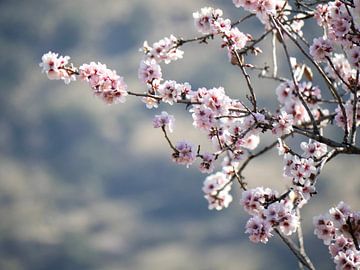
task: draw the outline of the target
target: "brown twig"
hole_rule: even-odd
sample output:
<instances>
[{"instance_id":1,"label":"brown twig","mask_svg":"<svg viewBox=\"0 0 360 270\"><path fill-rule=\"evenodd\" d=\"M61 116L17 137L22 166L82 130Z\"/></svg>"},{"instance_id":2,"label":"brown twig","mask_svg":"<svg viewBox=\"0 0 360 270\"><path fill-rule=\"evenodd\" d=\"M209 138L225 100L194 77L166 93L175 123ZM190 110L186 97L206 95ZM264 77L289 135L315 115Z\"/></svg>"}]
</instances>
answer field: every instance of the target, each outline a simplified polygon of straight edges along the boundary
<instances>
[{"instance_id":1,"label":"brown twig","mask_svg":"<svg viewBox=\"0 0 360 270\"><path fill-rule=\"evenodd\" d=\"M290 56L288 51L287 46L283 37L282 32L278 24L279 22L280 21L275 21L274 17L270 15L270 19L271 19L281 38L281 43L283 47L289 67L294 85L295 86L295 90L302 104L306 110L311 120L313 126L313 130L315 134L319 134L319 131L317 126L313 115L308 105L305 101L300 92L299 88L298 83L295 78L292 66L290 60Z\"/></svg>"},{"instance_id":2,"label":"brown twig","mask_svg":"<svg viewBox=\"0 0 360 270\"><path fill-rule=\"evenodd\" d=\"M253 106L253 112L257 112L257 104L255 92L253 87L252 86L251 82L250 77L245 68L244 69L244 64L240 56L236 50L233 50L233 52L239 64L238 66L239 66L245 79L249 90L251 95L251 102Z\"/></svg>"},{"instance_id":3,"label":"brown twig","mask_svg":"<svg viewBox=\"0 0 360 270\"><path fill-rule=\"evenodd\" d=\"M285 244L288 246L291 251L303 265L307 268L311 270L315 270L315 268L312 263L308 256L306 254L302 254L300 250L296 245L290 238L286 237L276 228L274 228L274 230Z\"/></svg>"},{"instance_id":4,"label":"brown twig","mask_svg":"<svg viewBox=\"0 0 360 270\"><path fill-rule=\"evenodd\" d=\"M329 89L334 98L337 100L344 118L345 122L347 122L347 118L345 109L343 103L343 102L336 88L332 83L328 77L318 63L316 63L313 59L300 45L295 39L281 23L275 18L275 22L277 22L282 31L287 34L287 35L293 42L302 53L316 68L325 81L329 87ZM345 125L344 143L345 142L347 142L348 135L349 133L347 125Z\"/></svg>"},{"instance_id":5,"label":"brown twig","mask_svg":"<svg viewBox=\"0 0 360 270\"><path fill-rule=\"evenodd\" d=\"M168 136L164 125L161 127L161 128L164 134L164 136L168 143L170 147L174 152L175 153L179 153L179 152L174 145L173 145Z\"/></svg>"}]
</instances>

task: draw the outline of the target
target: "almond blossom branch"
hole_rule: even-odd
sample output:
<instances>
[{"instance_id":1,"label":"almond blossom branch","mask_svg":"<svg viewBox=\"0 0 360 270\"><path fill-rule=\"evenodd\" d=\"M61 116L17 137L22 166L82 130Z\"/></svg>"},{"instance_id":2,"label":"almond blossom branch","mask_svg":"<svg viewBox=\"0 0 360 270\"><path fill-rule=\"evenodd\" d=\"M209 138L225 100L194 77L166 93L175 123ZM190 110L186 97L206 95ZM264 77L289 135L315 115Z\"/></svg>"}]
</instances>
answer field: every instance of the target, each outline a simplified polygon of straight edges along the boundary
<instances>
[{"instance_id":1,"label":"almond blossom branch","mask_svg":"<svg viewBox=\"0 0 360 270\"><path fill-rule=\"evenodd\" d=\"M276 25L281 28L282 31L287 34L287 35L293 42L307 59L312 62L312 63L316 68L325 81L329 87L329 89L334 98L337 100L344 118L345 123L347 123L347 118L345 108L343 104L343 102L336 88L332 83L328 77L318 63L316 63L312 57L303 49L295 39L283 25L275 18L273 18L274 20L277 24ZM347 125L345 125L345 129L344 142L346 142L349 133Z\"/></svg>"},{"instance_id":2,"label":"almond blossom branch","mask_svg":"<svg viewBox=\"0 0 360 270\"><path fill-rule=\"evenodd\" d=\"M283 37L282 32L274 18L271 15L270 17L277 31L281 38L281 43L283 47L289 67L294 85L298 96L302 104L305 108L311 120L313 127L314 133L319 134L319 131L317 126L313 115L309 108L307 103L305 101L300 92L297 80L295 78L292 66L290 60L290 56L288 51L287 46Z\"/></svg>"}]
</instances>

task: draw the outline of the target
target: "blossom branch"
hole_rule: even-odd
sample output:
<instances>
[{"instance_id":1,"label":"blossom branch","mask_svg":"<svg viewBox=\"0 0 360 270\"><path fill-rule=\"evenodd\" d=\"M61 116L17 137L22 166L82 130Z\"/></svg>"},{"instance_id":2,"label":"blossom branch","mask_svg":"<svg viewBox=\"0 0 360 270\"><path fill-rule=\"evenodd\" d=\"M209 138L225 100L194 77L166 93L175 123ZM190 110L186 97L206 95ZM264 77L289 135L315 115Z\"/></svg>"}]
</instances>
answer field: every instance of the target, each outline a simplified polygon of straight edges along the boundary
<instances>
[{"instance_id":1,"label":"blossom branch","mask_svg":"<svg viewBox=\"0 0 360 270\"><path fill-rule=\"evenodd\" d=\"M298 96L302 104L305 108L311 120L313 127L313 129L315 134L319 134L319 131L317 126L313 115L309 108L308 104L305 101L300 92L297 80L295 78L292 66L290 60L290 56L288 51L287 46L283 37L282 32L279 26L278 25L278 21L274 21L276 20L271 15L270 17L281 39L281 43L283 47L289 67L294 85Z\"/></svg>"},{"instance_id":2,"label":"blossom branch","mask_svg":"<svg viewBox=\"0 0 360 270\"><path fill-rule=\"evenodd\" d=\"M287 35L293 42L302 53L316 68L329 87L329 89L334 98L337 100L344 118L345 123L347 122L347 118L345 108L343 104L343 102L336 88L332 83L328 77L318 63L316 63L312 57L305 51L295 39L283 25L275 18L273 18L276 23L277 26L280 27L283 32L287 34ZM345 129L344 142L347 142L347 138L349 133L347 125L345 125Z\"/></svg>"}]
</instances>

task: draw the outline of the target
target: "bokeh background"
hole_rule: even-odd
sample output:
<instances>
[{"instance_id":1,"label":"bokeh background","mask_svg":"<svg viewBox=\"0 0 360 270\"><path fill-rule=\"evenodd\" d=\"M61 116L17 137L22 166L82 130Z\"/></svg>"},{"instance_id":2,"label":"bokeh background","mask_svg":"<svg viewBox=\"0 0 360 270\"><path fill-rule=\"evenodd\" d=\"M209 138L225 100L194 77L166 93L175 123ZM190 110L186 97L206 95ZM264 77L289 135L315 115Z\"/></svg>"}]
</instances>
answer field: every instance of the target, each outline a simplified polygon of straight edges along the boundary
<instances>
[{"instance_id":1,"label":"bokeh background","mask_svg":"<svg viewBox=\"0 0 360 270\"><path fill-rule=\"evenodd\" d=\"M75 82L67 86L60 81L49 81L38 66L42 55L50 50L71 56L75 66L95 60L105 63L124 77L131 90L142 93L144 87L137 82L137 70L141 55L138 50L146 39L150 44L172 33L179 37L193 37L198 35L193 27L192 12L204 6L222 7L226 18L237 19L244 13L234 8L230 0L215 1L141 0L75 0L50 1L42 0L0 0L0 269L10 270L155 269L270 269L292 269L298 266L292 254L276 236L266 245L251 243L244 233L244 225L249 217L238 204L239 193L235 184L233 189L234 201L230 207L220 212L208 210L201 189L204 176L198 172L195 165L188 168L176 166L170 159L170 152L160 131L152 128L152 116L164 109L177 116L173 140L188 139L196 144L205 142L204 134L192 129L189 114L184 107L162 107L157 111L148 111L140 100L130 97L125 104L109 106L93 96L85 83ZM340 157L328 164L318 183L319 194L303 210L303 225L306 248L318 269L333 269L327 249L313 234L312 216L325 212L332 206L343 200L360 210L359 157ZM231 97L245 98L246 88L238 69L228 63L226 52L219 47L219 39L205 46L195 44L184 46L185 55L184 59L163 67L164 77L191 83L194 89L201 87L224 86ZM275 150L251 163L245 174L251 188L260 185L284 190L288 184L281 178L282 163ZM274 83L267 81L256 83L260 105L275 106ZM253 19L241 26L255 36L261 33L261 25ZM265 52L263 58L247 58L252 63L270 62ZM261 48L267 53L270 43L269 38ZM314 34L313 27L308 27L305 34ZM337 128L331 130L334 136L341 136ZM268 142L273 138L264 137L263 141ZM255 81L257 73L251 73Z\"/></svg>"}]
</instances>

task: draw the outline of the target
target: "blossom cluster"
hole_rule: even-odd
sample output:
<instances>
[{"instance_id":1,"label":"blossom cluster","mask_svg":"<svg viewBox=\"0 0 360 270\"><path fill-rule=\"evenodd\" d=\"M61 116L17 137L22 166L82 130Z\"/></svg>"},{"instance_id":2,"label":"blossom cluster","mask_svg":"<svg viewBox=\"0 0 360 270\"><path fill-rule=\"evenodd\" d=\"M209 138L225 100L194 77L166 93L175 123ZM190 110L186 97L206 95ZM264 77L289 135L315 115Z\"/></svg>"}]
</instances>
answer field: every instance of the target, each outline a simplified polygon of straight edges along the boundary
<instances>
[{"instance_id":1,"label":"blossom cluster","mask_svg":"<svg viewBox=\"0 0 360 270\"><path fill-rule=\"evenodd\" d=\"M313 43L310 48L310 53L315 60L327 63L325 70L333 80L343 87L346 92L351 92L343 108L339 105L336 111L335 121L338 126L350 130L354 122L357 127L360 124L358 118L360 111L357 105L355 111L352 105L357 94L356 90L360 85L358 77L358 73L360 65L360 26L359 19L360 1L355 0L352 5L346 3L342 1L334 1L324 4L319 4L315 12L315 17L319 25L323 27L324 33L322 37L314 38ZM339 54L335 49L341 46L342 51ZM353 114L356 110L356 115Z\"/></svg>"},{"instance_id":2,"label":"blossom cluster","mask_svg":"<svg viewBox=\"0 0 360 270\"><path fill-rule=\"evenodd\" d=\"M91 89L93 89L95 95L101 97L105 102L109 104L118 103L125 103L127 94L127 86L124 81L123 78L118 75L115 70L108 69L106 65L99 63L92 62L89 64L84 64L79 68L79 72L80 78L88 83Z\"/></svg>"},{"instance_id":3,"label":"blossom cluster","mask_svg":"<svg viewBox=\"0 0 360 270\"><path fill-rule=\"evenodd\" d=\"M175 119L173 115L169 115L167 112L163 111L162 111L160 115L155 115L155 116L153 120L153 124L154 128L163 128L168 127L169 131L172 132L173 132Z\"/></svg>"},{"instance_id":4,"label":"blossom cluster","mask_svg":"<svg viewBox=\"0 0 360 270\"><path fill-rule=\"evenodd\" d=\"M230 203L233 199L230 193L231 188L232 184L230 180L226 174L222 172L217 172L217 173L207 176L203 184L203 188L202 189L209 204L209 210L213 209L220 210L224 208L227 208Z\"/></svg>"},{"instance_id":5,"label":"blossom cluster","mask_svg":"<svg viewBox=\"0 0 360 270\"><path fill-rule=\"evenodd\" d=\"M327 214L314 217L313 221L315 228L314 233L319 239L323 240L324 244L328 246L330 254L332 257L336 265L336 269L360 269L360 248L359 244L360 240L360 211L356 212L352 211L350 207L342 201L335 207L331 208Z\"/></svg>"},{"instance_id":6,"label":"blossom cluster","mask_svg":"<svg viewBox=\"0 0 360 270\"><path fill-rule=\"evenodd\" d=\"M310 121L310 117L305 107L300 98L300 96L304 99L310 111L314 117L319 117L319 102L321 99L321 91L319 87L313 86L311 82L307 81L295 84L293 81L288 80L288 81L281 83L276 89L276 93L278 100L281 105L281 111L287 114L292 115L292 119L294 123L299 124ZM282 116L288 118L285 114Z\"/></svg>"},{"instance_id":7,"label":"blossom cluster","mask_svg":"<svg viewBox=\"0 0 360 270\"><path fill-rule=\"evenodd\" d=\"M295 232L299 224L299 219L296 213L295 206L291 198L291 192L280 198L277 192L269 188L257 187L257 188L245 191L242 193L242 197L240 203L248 213L253 216L248 221L246 225L246 233L250 234L249 238L252 242L259 243L257 242L267 243L269 238L272 236L272 232L275 227L279 229L283 234L290 235Z\"/></svg>"},{"instance_id":8,"label":"blossom cluster","mask_svg":"<svg viewBox=\"0 0 360 270\"><path fill-rule=\"evenodd\" d=\"M67 84L71 82L76 80L76 70L72 67L68 66L70 58L69 56L59 56L59 54L49 51L49 52L43 55L42 58L42 62L38 65L42 68L42 72L46 73L47 77L51 80L63 80Z\"/></svg>"},{"instance_id":9,"label":"blossom cluster","mask_svg":"<svg viewBox=\"0 0 360 270\"><path fill-rule=\"evenodd\" d=\"M56 53L50 51L42 56L42 61L39 65L44 69L42 71L46 73L49 79L54 80L63 80L66 84L76 80L76 75L79 75L80 79L87 82L92 90L93 90L95 95L101 97L107 104L120 103L124 103L127 95L128 95L127 86L122 77L118 75L115 70L111 70L104 64L92 62L89 64L84 64L77 69L73 65L69 63L70 56L60 56Z\"/></svg>"},{"instance_id":10,"label":"blossom cluster","mask_svg":"<svg viewBox=\"0 0 360 270\"><path fill-rule=\"evenodd\" d=\"M205 34L216 34L221 35L223 40L222 47L226 47L228 50L229 59L233 59L235 52L236 52L244 48L249 40L251 40L251 36L247 35L240 31L237 27L233 26L230 19L225 19L222 17L223 11L219 9L215 9L211 7L205 7L198 11L193 13L193 15L195 26L200 33Z\"/></svg>"}]
</instances>

